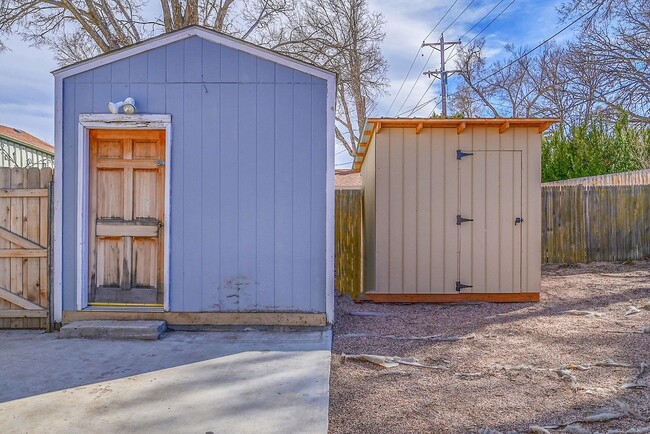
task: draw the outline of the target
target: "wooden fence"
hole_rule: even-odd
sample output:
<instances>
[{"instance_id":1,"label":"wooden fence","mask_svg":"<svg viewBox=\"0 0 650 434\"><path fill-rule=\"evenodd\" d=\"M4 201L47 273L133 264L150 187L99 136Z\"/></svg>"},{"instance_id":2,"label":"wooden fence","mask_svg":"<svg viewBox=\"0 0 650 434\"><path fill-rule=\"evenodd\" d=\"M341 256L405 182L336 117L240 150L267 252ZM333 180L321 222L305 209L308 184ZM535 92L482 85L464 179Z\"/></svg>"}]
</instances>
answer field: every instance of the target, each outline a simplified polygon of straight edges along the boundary
<instances>
[{"instance_id":1,"label":"wooden fence","mask_svg":"<svg viewBox=\"0 0 650 434\"><path fill-rule=\"evenodd\" d=\"M335 231L336 279L336 288L341 292L355 297L361 293L362 272L362 221L363 191L358 189L337 189L335 196L335 220L336 224Z\"/></svg>"},{"instance_id":2,"label":"wooden fence","mask_svg":"<svg viewBox=\"0 0 650 434\"><path fill-rule=\"evenodd\" d=\"M542 190L542 257L545 262L562 263L573 263L599 261L620 261L642 259L650 256L650 185L583 185L553 186L543 185Z\"/></svg>"},{"instance_id":3,"label":"wooden fence","mask_svg":"<svg viewBox=\"0 0 650 434\"><path fill-rule=\"evenodd\" d=\"M650 185L650 169L644 169L640 170L601 175L563 180L544 183L542 187L555 186L573 186L577 185L590 186L619 186L642 185Z\"/></svg>"},{"instance_id":4,"label":"wooden fence","mask_svg":"<svg viewBox=\"0 0 650 434\"><path fill-rule=\"evenodd\" d=\"M50 231L49 227L52 169L0 168L0 328L49 328L49 295L50 282L49 261Z\"/></svg>"}]
</instances>

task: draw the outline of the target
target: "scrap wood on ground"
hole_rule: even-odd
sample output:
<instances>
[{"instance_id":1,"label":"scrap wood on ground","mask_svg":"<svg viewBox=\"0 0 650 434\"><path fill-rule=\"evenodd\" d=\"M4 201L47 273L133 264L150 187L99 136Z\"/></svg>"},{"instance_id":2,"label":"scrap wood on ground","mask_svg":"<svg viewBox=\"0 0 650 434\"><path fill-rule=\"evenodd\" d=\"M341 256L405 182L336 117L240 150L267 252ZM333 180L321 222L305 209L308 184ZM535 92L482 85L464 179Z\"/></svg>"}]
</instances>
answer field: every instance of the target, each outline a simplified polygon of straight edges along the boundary
<instances>
[{"instance_id":1,"label":"scrap wood on ground","mask_svg":"<svg viewBox=\"0 0 650 434\"><path fill-rule=\"evenodd\" d=\"M584 433L650 433L650 261L633 264L596 264L567 267L552 265L543 267L542 299L540 303L516 304L402 305L355 303L343 296L337 298L337 321L334 326L333 354L330 399L330 433L372 432L381 433L479 433L549 432ZM620 275L635 275L635 279L622 279Z\"/></svg>"}]
</instances>

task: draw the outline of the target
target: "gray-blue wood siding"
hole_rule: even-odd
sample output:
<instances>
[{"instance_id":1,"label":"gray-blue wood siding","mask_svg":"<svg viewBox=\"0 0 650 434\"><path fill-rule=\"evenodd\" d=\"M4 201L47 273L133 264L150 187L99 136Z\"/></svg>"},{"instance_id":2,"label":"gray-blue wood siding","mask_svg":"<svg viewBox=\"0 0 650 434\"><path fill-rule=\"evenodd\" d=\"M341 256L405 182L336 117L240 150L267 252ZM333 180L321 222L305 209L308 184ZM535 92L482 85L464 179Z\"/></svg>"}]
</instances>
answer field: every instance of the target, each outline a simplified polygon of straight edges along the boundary
<instances>
[{"instance_id":1,"label":"gray-blue wood siding","mask_svg":"<svg viewBox=\"0 0 650 434\"><path fill-rule=\"evenodd\" d=\"M282 311L325 312L326 212L327 84L325 80L197 37L193 37L63 79L63 268L64 310L75 309L76 257L77 128L79 115L85 113L107 113L107 103L133 96L139 113L168 114L172 115L170 278L170 310L175 311Z\"/></svg>"}]
</instances>

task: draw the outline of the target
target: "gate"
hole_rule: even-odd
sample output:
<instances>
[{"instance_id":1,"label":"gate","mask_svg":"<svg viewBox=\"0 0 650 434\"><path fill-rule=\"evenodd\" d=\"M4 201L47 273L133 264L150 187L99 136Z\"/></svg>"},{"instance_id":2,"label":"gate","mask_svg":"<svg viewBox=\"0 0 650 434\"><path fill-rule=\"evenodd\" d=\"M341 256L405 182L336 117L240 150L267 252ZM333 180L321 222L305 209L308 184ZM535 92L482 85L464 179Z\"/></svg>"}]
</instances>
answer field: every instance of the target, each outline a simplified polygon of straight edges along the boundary
<instances>
[{"instance_id":1,"label":"gate","mask_svg":"<svg viewBox=\"0 0 650 434\"><path fill-rule=\"evenodd\" d=\"M31 329L50 328L49 302L50 274L49 260L50 256L50 207L52 172L52 168L0 168L0 328L26 328Z\"/></svg>"}]
</instances>

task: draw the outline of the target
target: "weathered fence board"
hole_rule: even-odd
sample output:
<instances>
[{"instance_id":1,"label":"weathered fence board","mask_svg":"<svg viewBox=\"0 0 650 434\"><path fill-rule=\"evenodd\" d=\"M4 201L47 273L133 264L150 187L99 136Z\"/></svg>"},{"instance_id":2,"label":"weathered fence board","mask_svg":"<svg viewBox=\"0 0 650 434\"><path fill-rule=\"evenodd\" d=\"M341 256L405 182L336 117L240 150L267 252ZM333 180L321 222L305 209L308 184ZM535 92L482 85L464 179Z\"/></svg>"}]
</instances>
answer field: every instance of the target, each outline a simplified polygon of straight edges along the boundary
<instances>
[{"instance_id":1,"label":"weathered fence board","mask_svg":"<svg viewBox=\"0 0 650 434\"><path fill-rule=\"evenodd\" d=\"M0 328L48 328L49 270L49 215L50 209L48 188L52 178L52 169L48 168L0 168Z\"/></svg>"},{"instance_id":2,"label":"weathered fence board","mask_svg":"<svg viewBox=\"0 0 650 434\"><path fill-rule=\"evenodd\" d=\"M593 186L613 186L646 185L650 185L650 169L642 169L642 170L623 172L579 178L575 178L557 181L543 183L543 186L570 186L574 185Z\"/></svg>"},{"instance_id":3,"label":"weathered fence board","mask_svg":"<svg viewBox=\"0 0 650 434\"><path fill-rule=\"evenodd\" d=\"M341 292L355 297L361 293L362 266L362 219L363 191L354 189L336 190L335 200L336 220L335 236L336 274L336 288Z\"/></svg>"},{"instance_id":4,"label":"weathered fence board","mask_svg":"<svg viewBox=\"0 0 650 434\"><path fill-rule=\"evenodd\" d=\"M650 256L650 185L573 185L555 186L543 185L542 190L542 256L546 262L557 262L570 263L600 261L620 261L642 259Z\"/></svg>"}]
</instances>

